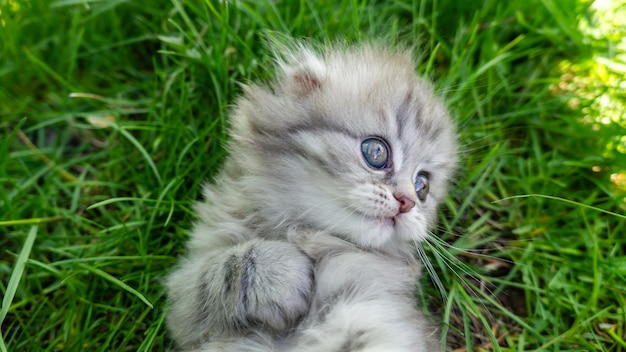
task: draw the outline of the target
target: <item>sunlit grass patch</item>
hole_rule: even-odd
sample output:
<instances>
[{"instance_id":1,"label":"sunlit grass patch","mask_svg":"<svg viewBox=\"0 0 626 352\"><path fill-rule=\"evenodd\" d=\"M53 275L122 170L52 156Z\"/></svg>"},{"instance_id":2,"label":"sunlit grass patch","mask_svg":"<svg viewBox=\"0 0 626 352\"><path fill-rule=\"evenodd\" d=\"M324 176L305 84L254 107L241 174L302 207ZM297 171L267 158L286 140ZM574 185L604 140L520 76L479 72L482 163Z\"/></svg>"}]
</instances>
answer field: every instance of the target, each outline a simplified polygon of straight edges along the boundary
<instances>
[{"instance_id":1,"label":"sunlit grass patch","mask_svg":"<svg viewBox=\"0 0 626 352\"><path fill-rule=\"evenodd\" d=\"M598 172L604 169L608 170L610 180L616 188L616 192L623 196L626 191L622 180L626 177L626 37L626 4L620 1L608 0L597 0L591 5L587 16L582 16L577 25L592 50L588 55L573 60L569 59L561 62L558 67L561 77L561 81L552 85L553 94L563 96L567 99L567 104L572 110L581 112L580 122L592 130L595 135L603 136L598 142L604 144L603 156L612 161L614 165L606 166L594 165L593 171Z\"/></svg>"}]
</instances>

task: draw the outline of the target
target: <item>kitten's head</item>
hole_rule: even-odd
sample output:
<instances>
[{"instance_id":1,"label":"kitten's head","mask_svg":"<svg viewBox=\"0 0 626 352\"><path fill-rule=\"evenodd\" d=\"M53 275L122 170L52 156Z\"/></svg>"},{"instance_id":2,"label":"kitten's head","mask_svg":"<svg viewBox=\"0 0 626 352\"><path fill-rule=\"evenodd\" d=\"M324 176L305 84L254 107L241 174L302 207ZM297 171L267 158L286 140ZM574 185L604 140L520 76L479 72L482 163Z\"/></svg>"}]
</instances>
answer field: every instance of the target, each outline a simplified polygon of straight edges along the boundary
<instances>
[{"instance_id":1,"label":"kitten's head","mask_svg":"<svg viewBox=\"0 0 626 352\"><path fill-rule=\"evenodd\" d=\"M298 223L329 231L361 246L380 249L391 249L407 242L424 240L436 216L436 206L445 197L447 183L456 163L457 144L452 122L442 103L436 99L429 85L415 78L413 60L408 53L367 46L363 47L334 47L316 52L304 47L289 53L286 60L278 63L282 76L270 87L249 86L238 103L233 116L231 156L245 175L244 190L265 220L276 225Z\"/></svg>"}]
</instances>

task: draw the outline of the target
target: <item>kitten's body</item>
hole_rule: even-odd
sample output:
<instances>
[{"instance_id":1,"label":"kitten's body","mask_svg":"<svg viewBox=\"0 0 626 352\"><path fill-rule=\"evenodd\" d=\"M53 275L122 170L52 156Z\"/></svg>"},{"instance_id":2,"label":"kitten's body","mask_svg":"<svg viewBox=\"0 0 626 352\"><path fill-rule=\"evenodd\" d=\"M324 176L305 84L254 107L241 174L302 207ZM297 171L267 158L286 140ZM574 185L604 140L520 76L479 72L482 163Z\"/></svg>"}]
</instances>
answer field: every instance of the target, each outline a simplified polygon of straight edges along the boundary
<instances>
[{"instance_id":1,"label":"kitten's body","mask_svg":"<svg viewBox=\"0 0 626 352\"><path fill-rule=\"evenodd\" d=\"M446 184L455 163L456 146L452 124L443 106L434 97L429 86L415 80L410 56L370 47L358 48L331 48L318 55L302 47L281 66L285 75L269 89L252 85L238 102L232 118L230 156L214 185L206 186L204 195L209 202L197 205L199 220L192 232L187 256L168 278L168 293L173 304L167 321L172 335L181 348L211 351L426 351L430 345L428 325L414 306L414 289L420 267L413 257L413 244L426 238L438 204L445 195Z\"/></svg>"},{"instance_id":2,"label":"kitten's body","mask_svg":"<svg viewBox=\"0 0 626 352\"><path fill-rule=\"evenodd\" d=\"M434 330L416 309L415 300L415 282L420 267L415 260L395 258L360 249L345 241L326 234L294 229L288 237L316 261L315 272L316 285L309 312L297 328L283 335L270 336L262 329L255 329L242 336L219 338L200 347L199 351L269 352L275 351L312 352L358 351L363 352L416 352L436 350Z\"/></svg>"}]
</instances>

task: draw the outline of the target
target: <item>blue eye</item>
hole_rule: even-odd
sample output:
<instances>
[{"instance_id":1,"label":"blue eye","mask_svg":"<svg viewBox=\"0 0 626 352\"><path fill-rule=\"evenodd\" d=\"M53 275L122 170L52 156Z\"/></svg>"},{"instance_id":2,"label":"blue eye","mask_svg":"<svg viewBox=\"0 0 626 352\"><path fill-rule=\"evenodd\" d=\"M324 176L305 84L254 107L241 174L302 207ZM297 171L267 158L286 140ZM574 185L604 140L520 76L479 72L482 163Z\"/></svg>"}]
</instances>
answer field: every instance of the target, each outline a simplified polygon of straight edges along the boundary
<instances>
[{"instance_id":1,"label":"blue eye","mask_svg":"<svg viewBox=\"0 0 626 352\"><path fill-rule=\"evenodd\" d=\"M423 171L418 173L415 180L415 187L416 193L420 201L424 202L426 199L429 192L429 179L430 175L426 172L423 172Z\"/></svg>"},{"instance_id":2,"label":"blue eye","mask_svg":"<svg viewBox=\"0 0 626 352\"><path fill-rule=\"evenodd\" d=\"M362 142L361 146L361 150L364 160L373 168L377 169L381 169L385 168L389 166L389 148L386 142L382 139L378 137L368 137Z\"/></svg>"}]
</instances>

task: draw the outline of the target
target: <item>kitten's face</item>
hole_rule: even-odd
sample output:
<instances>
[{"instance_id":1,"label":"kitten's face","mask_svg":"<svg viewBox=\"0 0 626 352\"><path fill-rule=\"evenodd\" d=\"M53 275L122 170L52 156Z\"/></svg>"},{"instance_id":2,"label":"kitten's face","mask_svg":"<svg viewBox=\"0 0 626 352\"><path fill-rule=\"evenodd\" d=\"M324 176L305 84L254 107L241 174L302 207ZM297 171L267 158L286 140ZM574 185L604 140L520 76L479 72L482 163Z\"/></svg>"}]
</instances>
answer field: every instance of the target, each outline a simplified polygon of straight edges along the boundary
<instances>
[{"instance_id":1,"label":"kitten's face","mask_svg":"<svg viewBox=\"0 0 626 352\"><path fill-rule=\"evenodd\" d=\"M382 249L410 241L423 241L434 219L436 206L445 197L445 188L456 162L456 143L452 124L444 107L434 97L429 86L414 79L412 60L408 56L366 48L332 50L319 57L305 50L290 64L284 65L285 78L269 90L257 87L248 88L246 97L238 104L233 123L234 144L231 152L248 174L246 188L264 217L276 223L302 223L326 230L362 246Z\"/></svg>"}]
</instances>

